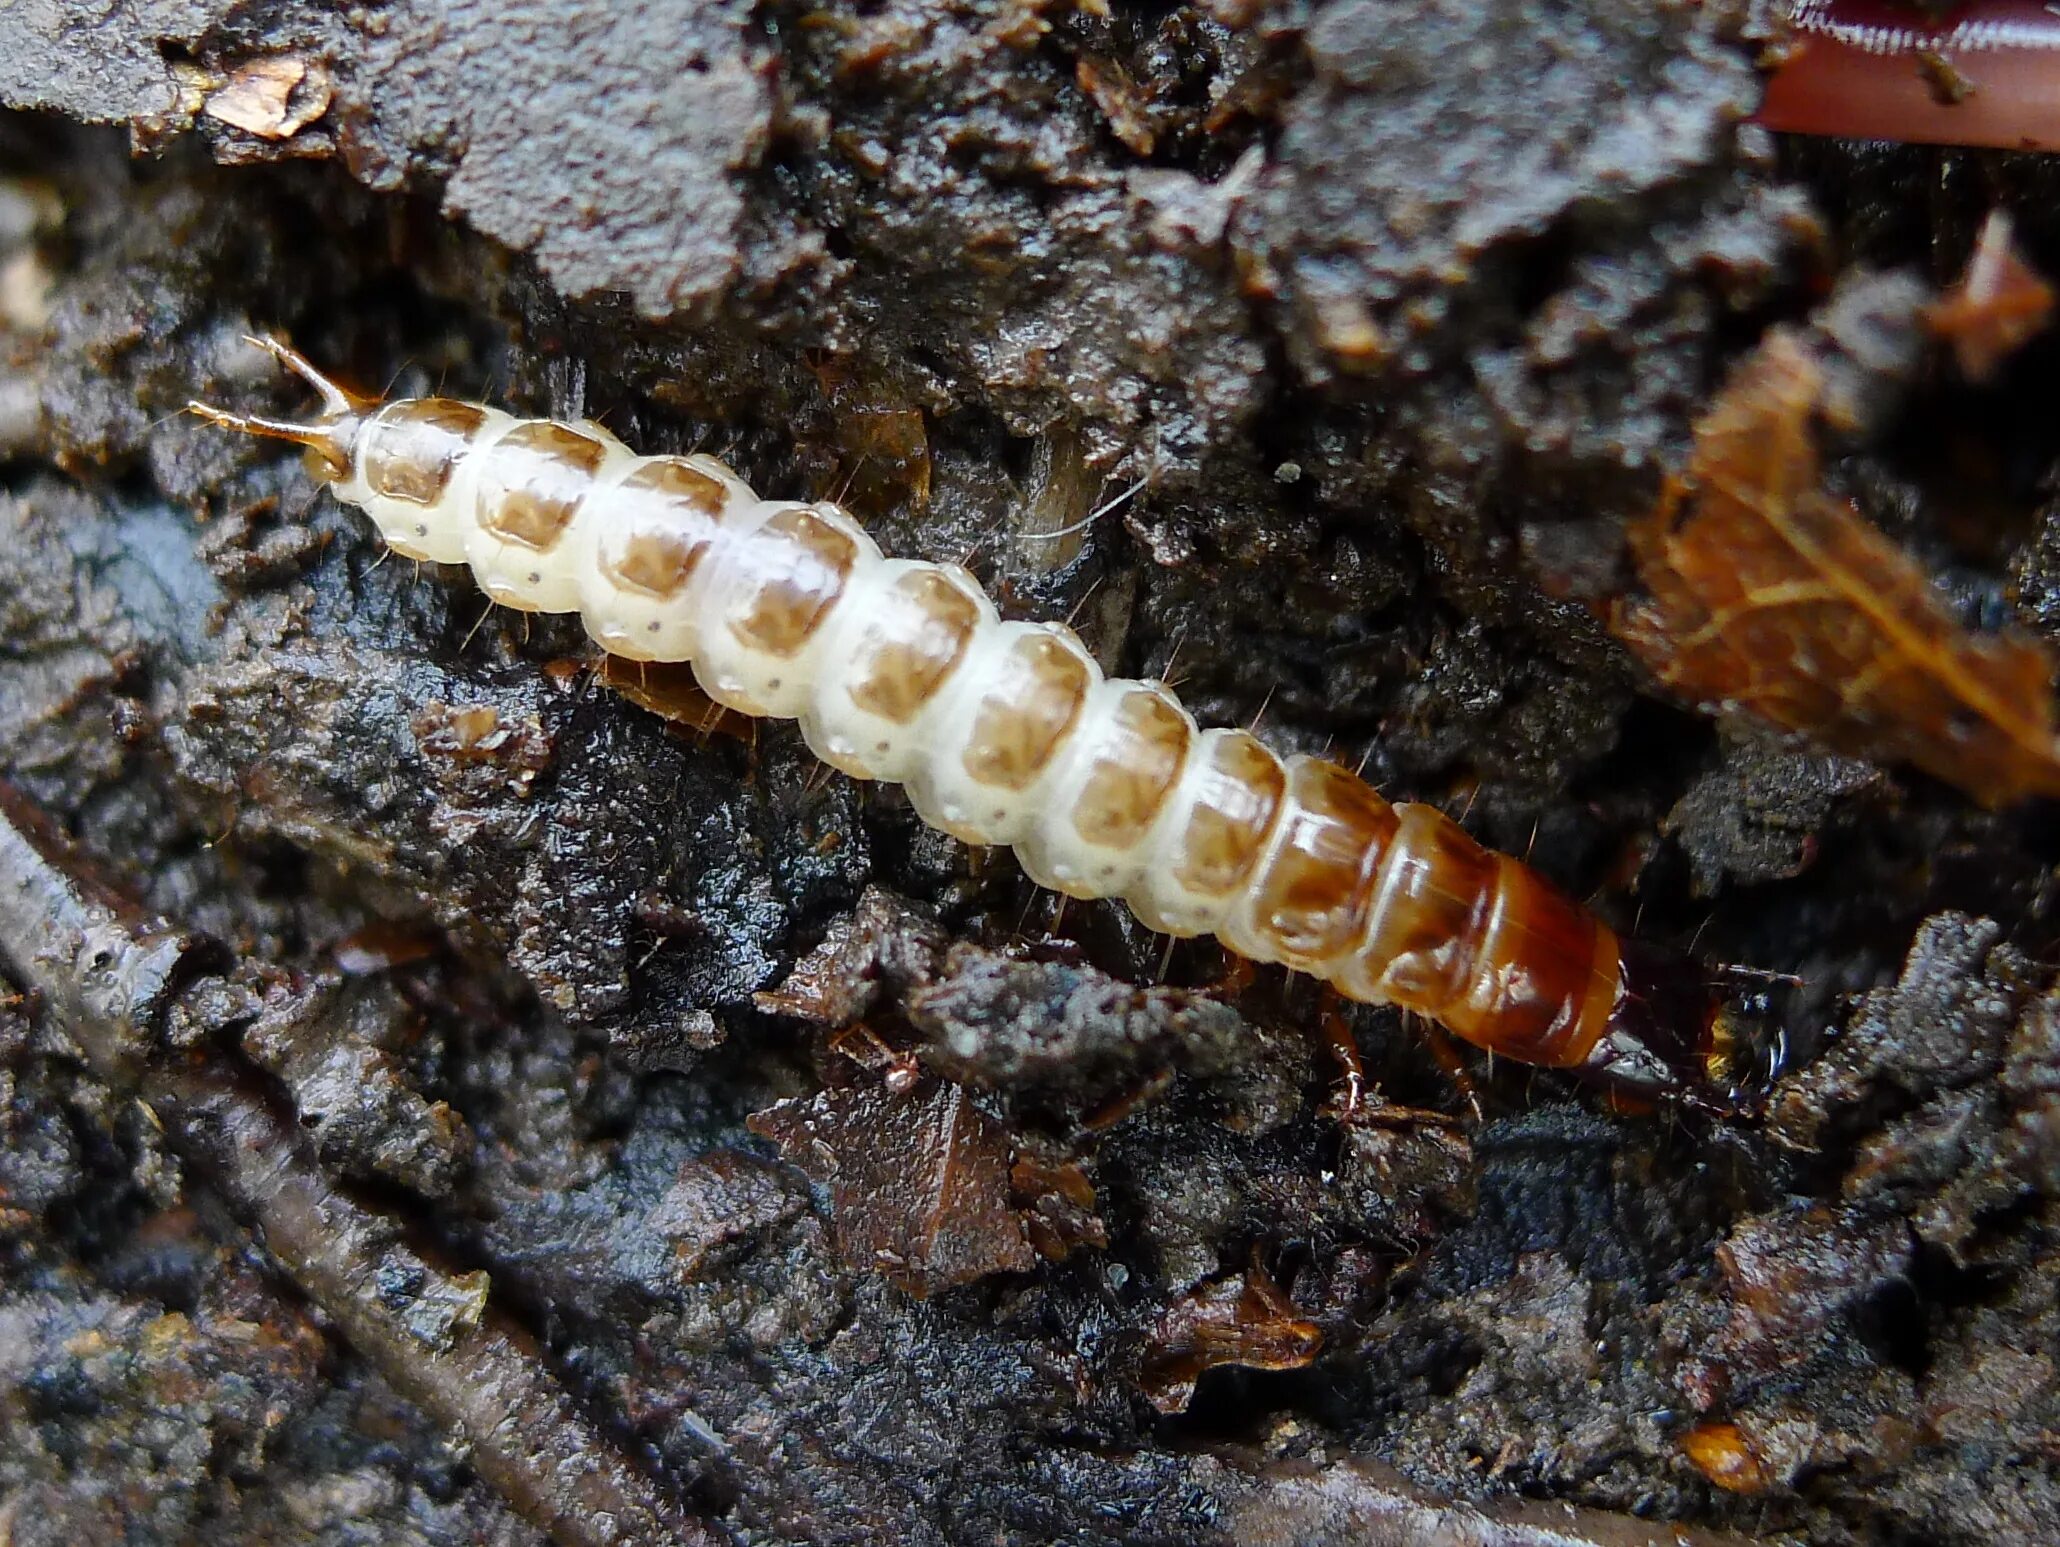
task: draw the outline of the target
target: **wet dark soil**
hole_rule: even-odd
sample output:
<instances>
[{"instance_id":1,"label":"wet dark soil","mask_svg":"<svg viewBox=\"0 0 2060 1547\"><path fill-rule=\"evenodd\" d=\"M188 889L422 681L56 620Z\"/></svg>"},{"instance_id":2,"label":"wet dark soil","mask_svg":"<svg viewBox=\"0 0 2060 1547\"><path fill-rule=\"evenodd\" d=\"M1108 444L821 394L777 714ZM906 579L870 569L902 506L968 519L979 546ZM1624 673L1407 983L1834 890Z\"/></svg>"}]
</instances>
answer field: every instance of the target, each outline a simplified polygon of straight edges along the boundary
<instances>
[{"instance_id":1,"label":"wet dark soil","mask_svg":"<svg viewBox=\"0 0 2060 1547\"><path fill-rule=\"evenodd\" d=\"M0 1540L23 1543L730 1539L755 1543L2059 1541L2060 998L2053 996L2053 813L1979 811L1949 788L1663 703L1597 620L1622 586L1621 527L1649 506L1726 369L1761 333L1891 269L1944 285L1999 204L2034 262L2060 273L2056 174L2034 156L1776 142L1745 123L1760 89L1742 15L1716 4L799 3L67 4L18 0L0 28L0 763L15 817L73 840L7 850L14 995L0 999ZM1313 987L1148 936L1115 906L1054 905L1011 867L922 830L898 795L822 774L789 726L699 732L608 690L576 625L491 610L464 577L395 561L286 454L181 415L191 396L283 410L296 400L243 333L276 332L366 390L449 392L607 425L641 450L715 450L769 494L843 497L895 553L967 560L1016 616L1069 616L1110 668L1173 677L1199 716L1358 764L1391 796L1433 800L1642 935L1800 981L1781 1010L1794 1057L1762 1123L1618 1112L1554 1075L1438 1050L1389 1010L1348 1012L1379 1101L1342 1119ZM1977 389L1937 359L1882 394L1834 472L1972 620L2060 636L2051 339ZM35 939L213 942L145 1005L95 998L93 955L21 957ZM477 1392L507 1383L509 1433L479 1432ZM124 906L79 903L90 869Z\"/></svg>"}]
</instances>

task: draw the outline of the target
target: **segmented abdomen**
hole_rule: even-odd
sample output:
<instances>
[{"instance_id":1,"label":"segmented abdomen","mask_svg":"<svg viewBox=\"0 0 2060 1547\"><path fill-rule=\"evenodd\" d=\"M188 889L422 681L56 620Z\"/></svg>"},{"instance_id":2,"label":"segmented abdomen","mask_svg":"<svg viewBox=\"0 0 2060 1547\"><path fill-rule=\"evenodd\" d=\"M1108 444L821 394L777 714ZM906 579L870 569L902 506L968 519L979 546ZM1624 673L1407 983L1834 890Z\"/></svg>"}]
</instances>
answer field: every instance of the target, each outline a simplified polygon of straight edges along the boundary
<instances>
[{"instance_id":1,"label":"segmented abdomen","mask_svg":"<svg viewBox=\"0 0 2060 1547\"><path fill-rule=\"evenodd\" d=\"M430 398L388 404L363 426L338 495L367 509L393 547L426 559L469 563L485 592L511 608L579 613L602 648L637 660L688 661L709 697L744 714L795 718L815 754L852 776L904 783L922 819L974 845L1010 845L1035 881L1075 897L1122 897L1152 929L1183 936L1214 934L1239 955L1312 973L1354 999L1417 1009L1473 1042L1537 1064L1580 1065L1602 1037L1622 985L1615 935L1524 866L1481 848L1434 808L1390 804L1342 767L1304 756L1281 760L1243 730L1203 730L1158 683L1107 678L1067 626L1003 621L976 581L960 567L890 558L837 506L763 500L710 457L639 457L598 427L523 420L469 404Z\"/></svg>"}]
</instances>

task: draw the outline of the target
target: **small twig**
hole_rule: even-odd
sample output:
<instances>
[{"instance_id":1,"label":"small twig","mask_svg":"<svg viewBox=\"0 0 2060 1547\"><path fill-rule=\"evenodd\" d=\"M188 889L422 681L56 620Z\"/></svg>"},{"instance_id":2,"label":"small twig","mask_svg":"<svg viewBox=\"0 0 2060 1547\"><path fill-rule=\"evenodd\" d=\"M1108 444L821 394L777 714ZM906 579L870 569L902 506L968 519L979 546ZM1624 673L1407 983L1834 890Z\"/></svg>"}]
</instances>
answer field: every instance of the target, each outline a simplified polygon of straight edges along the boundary
<instances>
[{"instance_id":1,"label":"small twig","mask_svg":"<svg viewBox=\"0 0 2060 1547\"><path fill-rule=\"evenodd\" d=\"M526 1334L487 1307L486 1275L446 1272L401 1244L399 1223L336 1189L297 1132L247 1073L224 1055L167 1057L161 1035L196 983L229 971L233 961L222 947L127 905L92 877L43 815L18 791L0 782L0 953L21 986L37 994L101 1079L145 1101L175 1149L209 1173L286 1273L386 1380L467 1447L477 1473L521 1515L567 1547L618 1547L654 1543L712 1544L722 1539L706 1524L688 1516L586 1420ZM410 1286L406 1300L395 1302L396 1284Z\"/></svg>"}]
</instances>

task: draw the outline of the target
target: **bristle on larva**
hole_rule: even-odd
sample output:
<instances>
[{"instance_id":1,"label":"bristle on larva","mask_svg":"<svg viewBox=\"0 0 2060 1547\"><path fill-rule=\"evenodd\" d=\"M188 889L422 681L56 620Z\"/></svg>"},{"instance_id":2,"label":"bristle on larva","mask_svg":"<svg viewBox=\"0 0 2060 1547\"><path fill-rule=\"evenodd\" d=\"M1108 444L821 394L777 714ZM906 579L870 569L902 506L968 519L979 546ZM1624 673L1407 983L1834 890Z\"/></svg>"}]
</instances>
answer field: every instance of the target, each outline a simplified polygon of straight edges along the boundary
<instances>
[{"instance_id":1,"label":"bristle on larva","mask_svg":"<svg viewBox=\"0 0 2060 1547\"><path fill-rule=\"evenodd\" d=\"M851 776L904 783L922 820L971 844L1011 846L1036 882L1077 898L1121 897L1150 928L1177 936L1215 935L1236 954L1318 976L1355 1001L1401 1005L1488 1050L1532 1064L1570 1069L1624 1092L1735 1112L1749 1099L1735 1082L1726 1018L1694 969L1632 946L1518 860L1485 850L1432 806L1389 803L1343 767L1301 755L1282 760L1244 730L1202 730L1161 683L1108 678L1067 626L1004 621L975 579L960 567L891 558L837 505L760 499L734 472L708 456L638 456L598 425L519 419L493 408L439 397L370 403L346 393L277 341L256 340L322 394L324 413L306 425L240 415L196 403L192 411L228 428L302 442L337 498L364 510L398 553L470 567L486 594L512 609L578 613L602 649L633 660L687 661L710 698L747 715L795 718L815 754Z\"/></svg>"}]
</instances>

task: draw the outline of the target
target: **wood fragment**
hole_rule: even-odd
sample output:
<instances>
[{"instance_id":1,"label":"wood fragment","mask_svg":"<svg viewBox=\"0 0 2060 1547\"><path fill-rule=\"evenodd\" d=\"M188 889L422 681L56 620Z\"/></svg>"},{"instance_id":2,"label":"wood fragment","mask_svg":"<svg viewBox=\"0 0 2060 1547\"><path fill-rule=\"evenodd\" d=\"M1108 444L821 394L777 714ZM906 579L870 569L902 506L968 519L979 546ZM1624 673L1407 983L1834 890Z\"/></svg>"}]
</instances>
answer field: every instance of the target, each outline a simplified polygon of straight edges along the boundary
<instances>
[{"instance_id":1,"label":"wood fragment","mask_svg":"<svg viewBox=\"0 0 2060 1547\"><path fill-rule=\"evenodd\" d=\"M1758 1547L1765 1539L1573 1505L1563 1501L1506 1497L1485 1501L1447 1497L1413 1482L1394 1468L1360 1455L1315 1464L1301 1459L1277 1464L1230 1490L1229 1539L1244 1547L1511 1547Z\"/></svg>"},{"instance_id":2,"label":"wood fragment","mask_svg":"<svg viewBox=\"0 0 2060 1547\"><path fill-rule=\"evenodd\" d=\"M289 54L251 59L233 70L226 84L206 98L205 114L231 127L267 140L287 140L328 112L334 92L327 72L321 65Z\"/></svg>"},{"instance_id":3,"label":"wood fragment","mask_svg":"<svg viewBox=\"0 0 2060 1547\"><path fill-rule=\"evenodd\" d=\"M183 1157L206 1171L295 1284L387 1381L467 1448L472 1466L522 1517L566 1547L627 1547L634 1543L712 1543L715 1539L599 1433L547 1367L536 1342L489 1306L487 1274L444 1269L410 1249L401 1223L332 1185L289 1118L262 1097L245 1071L214 1055L184 1056L162 1046L168 1022L186 1012L195 987L230 965L221 948L128 906L99 886L24 796L0 783L0 960L45 1004L100 1079L135 1096Z\"/></svg>"},{"instance_id":4,"label":"wood fragment","mask_svg":"<svg viewBox=\"0 0 2060 1547\"><path fill-rule=\"evenodd\" d=\"M811 1099L785 1101L748 1119L749 1129L779 1146L782 1156L813 1179L831 1186L834 1242L839 1256L854 1269L877 1272L918 1299L995 1273L1028 1271L1038 1261L1011 1195L1009 1137L1000 1124L970 1103L961 1087L941 1082L912 1094L899 1094L880 1084L824 1091Z\"/></svg>"},{"instance_id":5,"label":"wood fragment","mask_svg":"<svg viewBox=\"0 0 2060 1547\"><path fill-rule=\"evenodd\" d=\"M1289 1370L1309 1365L1321 1349L1322 1330L1302 1316L1254 1255L1244 1274L1203 1283L1170 1307L1153 1331L1140 1383L1149 1401L1162 1413L1178 1413L1188 1406L1201 1375L1225 1364L1260 1370Z\"/></svg>"},{"instance_id":6,"label":"wood fragment","mask_svg":"<svg viewBox=\"0 0 2060 1547\"><path fill-rule=\"evenodd\" d=\"M1738 370L1699 424L1687 473L1670 481L1656 509L1628 530L1630 552L1648 595L1618 603L1611 627L1665 686L1713 713L1747 712L1851 755L1912 764L1993 806L2060 792L2060 739L2056 739L2051 657L2041 645L2020 636L1977 636L1960 627L1917 565L1823 485L1813 427L1827 409L1826 372L1797 332L1776 328Z\"/></svg>"}]
</instances>

